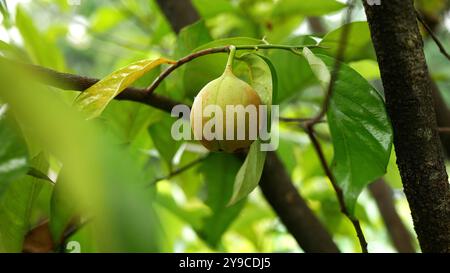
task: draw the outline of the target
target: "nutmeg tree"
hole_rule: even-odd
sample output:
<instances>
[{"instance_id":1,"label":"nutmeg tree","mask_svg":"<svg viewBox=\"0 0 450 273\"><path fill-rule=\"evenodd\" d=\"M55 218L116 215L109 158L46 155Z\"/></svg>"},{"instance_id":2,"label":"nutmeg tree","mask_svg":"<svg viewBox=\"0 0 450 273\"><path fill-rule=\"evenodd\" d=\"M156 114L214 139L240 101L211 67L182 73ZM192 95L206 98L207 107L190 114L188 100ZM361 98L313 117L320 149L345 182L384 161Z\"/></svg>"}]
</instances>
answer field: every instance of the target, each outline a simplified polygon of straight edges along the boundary
<instances>
[{"instance_id":1,"label":"nutmeg tree","mask_svg":"<svg viewBox=\"0 0 450 273\"><path fill-rule=\"evenodd\" d=\"M430 27L428 20L446 10L445 1L402 1L353 1L317 0L312 3L304 1L153 0L81 2L74 6L64 1L37 1L12 7L0 0L3 33L19 32L20 41L13 35L0 38L0 138L5 145L0 154L0 252L192 252L224 251L270 252L274 251L337 252L415 251L416 243L405 226L411 216L422 252L448 252L450 243L449 222L450 192L439 135L449 131L437 126L430 75L440 87L450 82L444 75L449 63L428 70L424 53L436 53L430 60L436 62L448 57L437 23ZM422 34L432 36L429 47L423 47ZM55 22L43 22L37 13L56 18ZM339 25L325 14L340 14ZM375 201L380 212L370 209ZM370 184L372 197L365 193ZM365 13L368 21L358 21ZM441 110L447 106L440 100Z\"/></svg>"}]
</instances>

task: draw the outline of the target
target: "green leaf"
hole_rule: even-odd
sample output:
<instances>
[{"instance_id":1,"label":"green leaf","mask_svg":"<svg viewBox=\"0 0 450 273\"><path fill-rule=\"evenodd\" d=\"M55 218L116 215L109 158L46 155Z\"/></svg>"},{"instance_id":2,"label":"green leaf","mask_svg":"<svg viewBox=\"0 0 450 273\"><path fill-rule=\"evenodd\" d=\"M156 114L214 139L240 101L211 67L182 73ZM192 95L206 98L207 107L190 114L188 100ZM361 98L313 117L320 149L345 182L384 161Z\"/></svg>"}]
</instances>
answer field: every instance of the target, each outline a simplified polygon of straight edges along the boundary
<instances>
[{"instance_id":1,"label":"green leaf","mask_svg":"<svg viewBox=\"0 0 450 273\"><path fill-rule=\"evenodd\" d=\"M118 24L125 19L125 14L115 7L111 6L105 6L107 7L102 7L95 12L94 15L91 20L91 30L97 32L105 32L109 30Z\"/></svg>"},{"instance_id":2,"label":"green leaf","mask_svg":"<svg viewBox=\"0 0 450 273\"><path fill-rule=\"evenodd\" d=\"M319 0L309 1L287 0L280 0L275 4L273 11L273 16L285 16L295 14L309 16L319 16L327 14L333 12L338 11L345 7L346 5L334 0Z\"/></svg>"},{"instance_id":3,"label":"green leaf","mask_svg":"<svg viewBox=\"0 0 450 273\"><path fill-rule=\"evenodd\" d=\"M24 237L30 228L29 224L31 211L32 211L35 201L43 185L49 182L30 176L26 176L9 184L5 192L0 197L0 252L21 252ZM48 167L48 163L45 156L42 153L32 159L31 164L34 168L41 170L42 172L46 172Z\"/></svg>"},{"instance_id":4,"label":"green leaf","mask_svg":"<svg viewBox=\"0 0 450 273\"><path fill-rule=\"evenodd\" d=\"M9 123L6 116L7 107L5 104L0 106L0 140L1 144L0 149L0 198L11 182L25 175L28 169L28 153L26 144L22 137L15 131Z\"/></svg>"},{"instance_id":5,"label":"green leaf","mask_svg":"<svg viewBox=\"0 0 450 273\"><path fill-rule=\"evenodd\" d=\"M381 77L379 67L377 62L373 60L360 60L362 61L358 61L349 63L349 66L359 73L362 76L367 80L371 80L380 79Z\"/></svg>"},{"instance_id":6,"label":"green leaf","mask_svg":"<svg viewBox=\"0 0 450 273\"><path fill-rule=\"evenodd\" d=\"M218 15L224 13L233 13L237 11L237 10L229 1L225 0L217 0L213 1L207 0L192 0L192 3L203 18L210 18Z\"/></svg>"},{"instance_id":7,"label":"green leaf","mask_svg":"<svg viewBox=\"0 0 450 273\"><path fill-rule=\"evenodd\" d=\"M163 58L159 58L155 60L143 60L136 62L116 71L103 79L80 94L75 101L77 108L86 112L88 120L94 118L100 115L106 107L110 101L135 81L154 68L165 63L173 63L173 61Z\"/></svg>"},{"instance_id":8,"label":"green leaf","mask_svg":"<svg viewBox=\"0 0 450 273\"><path fill-rule=\"evenodd\" d=\"M152 138L154 146L157 150L162 158L168 165L169 169L172 169L172 161L174 156L178 150L181 144L181 141L175 141L171 135L171 128L175 119L166 115L163 119L149 127L148 130Z\"/></svg>"},{"instance_id":9,"label":"green leaf","mask_svg":"<svg viewBox=\"0 0 450 273\"><path fill-rule=\"evenodd\" d=\"M206 204L211 208L212 214L204 219L203 227L198 232L202 238L204 238L210 246L217 247L223 234L234 220L235 220L245 204L245 200L242 200L232 206L226 206L232 194L233 190L233 181L236 173L238 172L240 163L238 159L232 155L223 153L214 153L209 156L208 160L204 161L199 168L199 170L204 176L207 188L207 194Z\"/></svg>"},{"instance_id":10,"label":"green leaf","mask_svg":"<svg viewBox=\"0 0 450 273\"><path fill-rule=\"evenodd\" d=\"M348 36L344 58L344 61L352 61L364 59L376 59L375 52L373 48L370 32L368 25L366 21L362 22L354 22L350 23ZM315 52L332 56L336 57L342 34L344 26L343 26L330 32L323 38L319 45L324 47L328 49L319 49Z\"/></svg>"},{"instance_id":11,"label":"green leaf","mask_svg":"<svg viewBox=\"0 0 450 273\"><path fill-rule=\"evenodd\" d=\"M184 205L182 206L178 204L173 197L171 191L160 191L158 187L158 192L155 198L155 203L168 210L169 211L181 220L189 224L193 229L198 230L202 228L204 218L209 217L211 213L210 209L203 204L203 205L188 206Z\"/></svg>"},{"instance_id":12,"label":"green leaf","mask_svg":"<svg viewBox=\"0 0 450 273\"><path fill-rule=\"evenodd\" d=\"M339 185L343 189L345 202L351 214L353 215L356 202L359 195L366 185L385 174L391 151L392 141L392 130L383 99L376 89L369 84L363 77L346 64L341 64L341 66L327 114L334 149L333 172ZM317 55L331 71L333 68L335 60L329 56ZM323 67L312 66L312 70L316 70L316 75L323 75Z\"/></svg>"},{"instance_id":13,"label":"green leaf","mask_svg":"<svg viewBox=\"0 0 450 273\"><path fill-rule=\"evenodd\" d=\"M277 92L277 77L276 72L274 68L269 59L263 56L257 54L253 54L249 53L239 58L239 60L244 61L248 66L249 79L249 83L257 92L261 100L264 105L272 105L273 98Z\"/></svg>"},{"instance_id":14,"label":"green leaf","mask_svg":"<svg viewBox=\"0 0 450 273\"><path fill-rule=\"evenodd\" d=\"M134 102L112 100L102 115L102 121L104 121L107 127L120 141L120 143L131 144L141 140L139 137L144 134L149 138L147 131L148 126L157 122L164 116L163 112L142 104L137 104ZM145 148L144 146L139 148Z\"/></svg>"},{"instance_id":15,"label":"green leaf","mask_svg":"<svg viewBox=\"0 0 450 273\"><path fill-rule=\"evenodd\" d=\"M228 203L228 205L232 205L236 203L244 198L249 194L257 187L261 177L263 169L266 156L266 152L261 151L261 144L259 140L256 140L250 147L249 151L245 160L239 171L236 176L233 187L233 194L231 198Z\"/></svg>"},{"instance_id":16,"label":"green leaf","mask_svg":"<svg viewBox=\"0 0 450 273\"><path fill-rule=\"evenodd\" d=\"M34 85L20 70L0 65L0 81L5 88L0 88L1 100L7 102L13 110L21 124L33 125L32 135L43 142L46 148L61 161L67 173L67 182L71 190L71 194L81 208L89 208L88 212L96 218L87 225L92 229L93 240L99 252L156 252L160 251L162 229L153 207L153 193L152 189L143 190L142 185L149 182L140 163L135 160L128 148L121 145L116 145L117 141L113 136L109 134L96 122L85 122L74 109L68 108L66 103L62 102L54 92L47 92L39 85ZM0 207L17 208L16 194ZM12 226L11 221L6 218L0 217L3 226ZM2 232L2 239L11 237ZM5 214L10 215L17 215L7 210ZM25 80L17 81L17 77Z\"/></svg>"},{"instance_id":17,"label":"green leaf","mask_svg":"<svg viewBox=\"0 0 450 273\"><path fill-rule=\"evenodd\" d=\"M197 22L186 27L181 30L178 36L176 53L176 57L182 57L189 54L195 49L199 47L204 44L211 42L212 38L206 25L204 19Z\"/></svg>"}]
</instances>

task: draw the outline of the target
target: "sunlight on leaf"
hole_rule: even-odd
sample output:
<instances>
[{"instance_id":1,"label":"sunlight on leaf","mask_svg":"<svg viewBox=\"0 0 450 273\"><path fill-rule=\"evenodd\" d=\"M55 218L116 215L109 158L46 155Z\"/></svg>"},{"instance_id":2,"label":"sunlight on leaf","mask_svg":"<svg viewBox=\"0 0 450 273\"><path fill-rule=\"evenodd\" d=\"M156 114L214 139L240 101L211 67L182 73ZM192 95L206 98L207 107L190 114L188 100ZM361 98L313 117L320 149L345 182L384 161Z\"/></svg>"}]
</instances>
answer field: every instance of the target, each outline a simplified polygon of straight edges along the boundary
<instances>
[{"instance_id":1,"label":"sunlight on leaf","mask_svg":"<svg viewBox=\"0 0 450 273\"><path fill-rule=\"evenodd\" d=\"M110 101L114 99L121 92L146 73L156 67L162 64L173 64L174 61L163 58L159 58L155 60L143 60L136 62L113 73L108 76L86 90L78 96L75 102L76 107L87 114L87 119L91 119L100 115L106 107Z\"/></svg>"}]
</instances>

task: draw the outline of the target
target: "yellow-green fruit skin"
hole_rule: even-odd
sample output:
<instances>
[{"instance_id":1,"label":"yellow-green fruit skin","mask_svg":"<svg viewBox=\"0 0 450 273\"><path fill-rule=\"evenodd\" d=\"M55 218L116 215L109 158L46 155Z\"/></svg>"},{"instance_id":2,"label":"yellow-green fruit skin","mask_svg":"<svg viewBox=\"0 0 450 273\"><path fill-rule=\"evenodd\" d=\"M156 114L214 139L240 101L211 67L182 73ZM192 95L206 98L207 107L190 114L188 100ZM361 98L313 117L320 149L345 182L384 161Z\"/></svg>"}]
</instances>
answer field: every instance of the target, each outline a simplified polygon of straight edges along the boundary
<instances>
[{"instance_id":1,"label":"yellow-green fruit skin","mask_svg":"<svg viewBox=\"0 0 450 273\"><path fill-rule=\"evenodd\" d=\"M257 93L250 85L238 78L228 68L222 76L210 82L201 89L194 101L191 111L190 120L193 133L196 139L200 139L201 144L211 151L224 151L230 153L248 148L254 140L249 138L249 122L248 115L245 121L245 139L241 140L237 140L236 134L237 130L237 116L233 116L234 122L234 129L235 135L234 140L226 140L227 118L226 107L228 105L234 106L239 105L246 107L250 105L256 106L257 112L257 119L252 121L257 123L256 126L258 129L259 119L259 105L261 105L261 100ZM213 117L204 117L203 112L208 105L215 105L219 107L223 114L223 140L214 139L210 140L205 139L203 132L203 126ZM194 118L197 114L201 115L202 125L201 129L194 121Z\"/></svg>"}]
</instances>

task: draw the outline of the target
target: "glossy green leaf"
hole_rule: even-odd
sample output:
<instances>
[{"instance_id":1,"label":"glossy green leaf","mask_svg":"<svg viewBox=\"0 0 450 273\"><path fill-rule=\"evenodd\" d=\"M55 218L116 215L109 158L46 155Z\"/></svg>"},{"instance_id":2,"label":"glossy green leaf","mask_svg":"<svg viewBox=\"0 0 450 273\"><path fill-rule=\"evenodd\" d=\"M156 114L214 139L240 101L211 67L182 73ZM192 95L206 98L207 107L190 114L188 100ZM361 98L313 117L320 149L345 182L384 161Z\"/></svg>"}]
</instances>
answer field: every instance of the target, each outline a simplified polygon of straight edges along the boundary
<instances>
[{"instance_id":1,"label":"glossy green leaf","mask_svg":"<svg viewBox=\"0 0 450 273\"><path fill-rule=\"evenodd\" d=\"M354 210L357 199L362 190L371 182L385 174L391 151L392 141L392 130L383 99L376 89L369 84L364 78L346 64L342 64L334 90L327 114L334 149L333 172L339 185L344 192L345 201L350 213L354 215ZM334 59L327 56L318 55L330 70L334 65Z\"/></svg>"},{"instance_id":2,"label":"glossy green leaf","mask_svg":"<svg viewBox=\"0 0 450 273\"><path fill-rule=\"evenodd\" d=\"M21 252L24 238L25 235L31 227L29 226L31 213L36 199L43 185L50 182L30 176L26 176L9 184L6 190L0 197L0 252ZM31 165L35 168L45 172L49 166L45 156L42 153L31 160Z\"/></svg>"},{"instance_id":3,"label":"glossy green leaf","mask_svg":"<svg viewBox=\"0 0 450 273\"><path fill-rule=\"evenodd\" d=\"M371 80L380 79L381 77L379 67L377 62L373 60L363 60L359 61L353 62L347 64L356 71L367 80Z\"/></svg>"},{"instance_id":4,"label":"glossy green leaf","mask_svg":"<svg viewBox=\"0 0 450 273\"><path fill-rule=\"evenodd\" d=\"M1 142L0 151L0 198L11 182L25 175L28 169L28 153L26 144L22 137L13 129L11 124L8 121L6 116L7 106L6 104L1 105L0 103L0 144Z\"/></svg>"},{"instance_id":5,"label":"glossy green leaf","mask_svg":"<svg viewBox=\"0 0 450 273\"><path fill-rule=\"evenodd\" d=\"M233 194L230 199L228 204L231 205L236 203L244 198L254 190L258 186L262 173L266 156L266 152L261 151L261 142L256 139L250 147L249 151L245 160L239 171L236 176L233 187Z\"/></svg>"},{"instance_id":6,"label":"glossy green leaf","mask_svg":"<svg viewBox=\"0 0 450 273\"><path fill-rule=\"evenodd\" d=\"M204 219L203 227L198 232L202 238L204 238L211 246L216 247L220 241L223 234L238 215L245 204L245 199L231 206L226 206L233 192L233 183L236 173L238 172L240 163L238 159L232 155L221 153L214 153L209 156L208 160L204 161L198 170L203 174L204 174L207 190L206 204L210 207L212 214Z\"/></svg>"},{"instance_id":7,"label":"glossy green leaf","mask_svg":"<svg viewBox=\"0 0 450 273\"><path fill-rule=\"evenodd\" d=\"M86 90L78 96L75 102L76 107L86 113L88 119L94 118L100 115L107 106L109 102L121 92L135 81L154 68L162 64L173 63L173 61L163 58L159 58L155 60L142 60L129 65L111 74Z\"/></svg>"},{"instance_id":8,"label":"glossy green leaf","mask_svg":"<svg viewBox=\"0 0 450 273\"><path fill-rule=\"evenodd\" d=\"M372 43L370 32L368 25L366 21L362 22L354 22L350 23L348 36L344 58L345 61L352 61L364 59L376 59L375 54ZM342 34L343 28L343 26L330 32L326 35L319 44L327 49L318 49L316 52L336 57Z\"/></svg>"},{"instance_id":9,"label":"glossy green leaf","mask_svg":"<svg viewBox=\"0 0 450 273\"><path fill-rule=\"evenodd\" d=\"M338 11L345 7L345 4L339 2L334 0L319 0L309 1L287 0L279 0L275 5L273 11L273 16L283 16L295 14L309 16L319 16L333 12Z\"/></svg>"},{"instance_id":10,"label":"glossy green leaf","mask_svg":"<svg viewBox=\"0 0 450 273\"><path fill-rule=\"evenodd\" d=\"M162 158L167 164L170 170L172 167L172 161L174 156L178 150L181 144L181 141L175 141L171 135L171 128L175 120L175 119L166 115L163 119L149 127L148 130L152 138L154 146Z\"/></svg>"}]
</instances>

